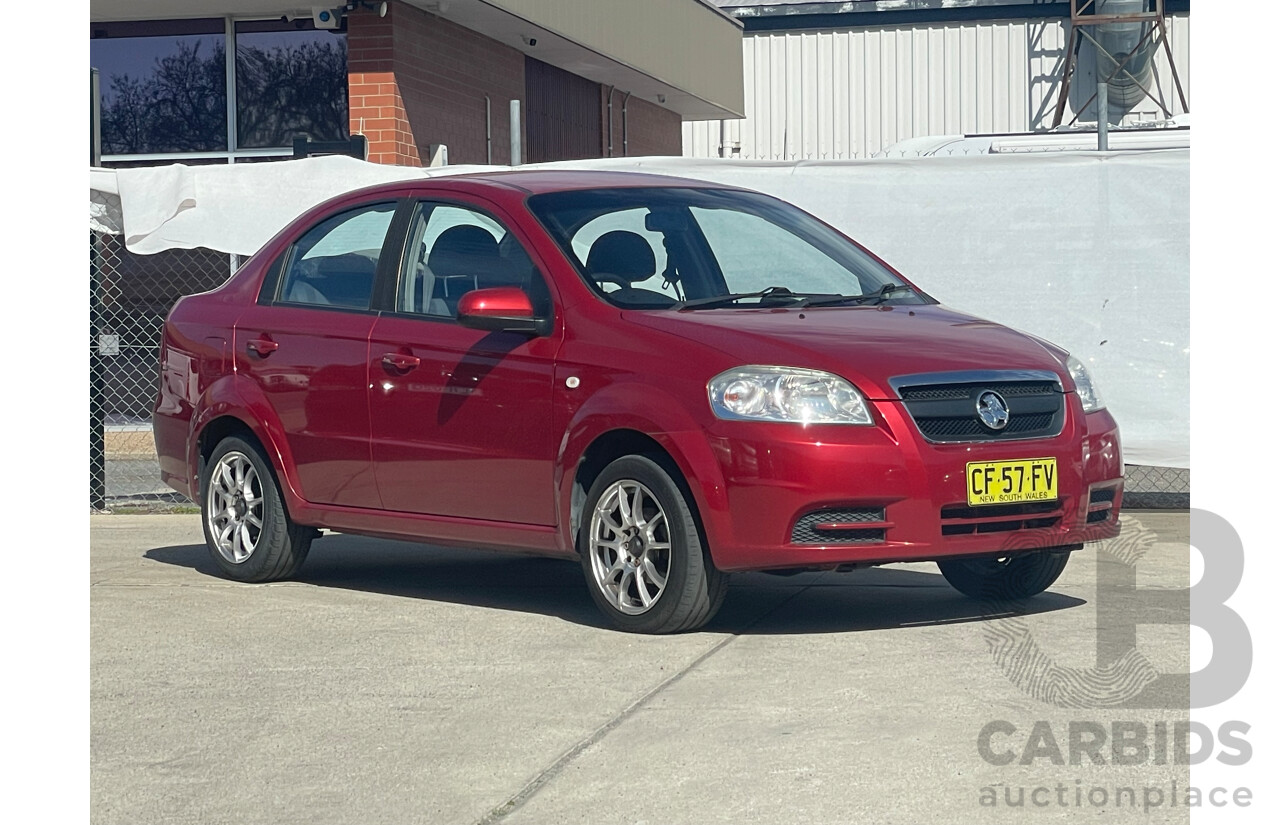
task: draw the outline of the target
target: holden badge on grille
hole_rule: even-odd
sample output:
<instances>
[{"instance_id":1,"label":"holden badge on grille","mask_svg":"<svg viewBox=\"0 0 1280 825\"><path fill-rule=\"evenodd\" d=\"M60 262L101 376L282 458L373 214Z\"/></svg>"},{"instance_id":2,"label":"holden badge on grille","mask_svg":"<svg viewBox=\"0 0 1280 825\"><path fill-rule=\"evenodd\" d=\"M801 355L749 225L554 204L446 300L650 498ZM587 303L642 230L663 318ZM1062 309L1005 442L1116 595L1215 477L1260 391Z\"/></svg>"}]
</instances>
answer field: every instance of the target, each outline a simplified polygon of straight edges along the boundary
<instances>
[{"instance_id":1,"label":"holden badge on grille","mask_svg":"<svg viewBox=\"0 0 1280 825\"><path fill-rule=\"evenodd\" d=\"M979 418L984 426L993 431L1003 430L1009 423L1010 415L1007 403L998 393L991 391L984 391L978 398L976 406Z\"/></svg>"}]
</instances>

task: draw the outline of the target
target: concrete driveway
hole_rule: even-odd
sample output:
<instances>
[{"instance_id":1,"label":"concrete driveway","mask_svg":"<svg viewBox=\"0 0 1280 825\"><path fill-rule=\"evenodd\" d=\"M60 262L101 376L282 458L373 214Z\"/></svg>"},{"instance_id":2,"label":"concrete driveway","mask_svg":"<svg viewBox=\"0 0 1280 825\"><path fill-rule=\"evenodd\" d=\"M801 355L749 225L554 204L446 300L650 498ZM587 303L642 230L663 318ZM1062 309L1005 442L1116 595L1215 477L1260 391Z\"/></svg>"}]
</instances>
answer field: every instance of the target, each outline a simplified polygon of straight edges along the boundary
<instances>
[{"instance_id":1,"label":"concrete driveway","mask_svg":"<svg viewBox=\"0 0 1280 825\"><path fill-rule=\"evenodd\" d=\"M1176 678L1157 680L1135 699L1105 666L1136 639L1138 676L1189 671L1187 612L1189 519L1185 512L1128 514L1119 540L1078 553L1052 591L1020 605L980 605L955 593L931 565L904 565L843 574L737 575L721 614L702 633L644 638L604 628L575 563L336 536L317 540L297 582L245 586L216 577L195 515L96 516L91 519L91 806L95 823L515 823L1062 822L1087 817L1139 822L1187 821L1187 808L1152 804L1154 786L1170 797L1188 784L1188 768L1149 756L1135 764L1116 764L1111 741L1089 753L1090 738L1142 727L1155 755L1153 733L1187 718L1185 685ZM1097 632L1099 613L1105 628L1137 627L1131 635Z\"/></svg>"}]
</instances>

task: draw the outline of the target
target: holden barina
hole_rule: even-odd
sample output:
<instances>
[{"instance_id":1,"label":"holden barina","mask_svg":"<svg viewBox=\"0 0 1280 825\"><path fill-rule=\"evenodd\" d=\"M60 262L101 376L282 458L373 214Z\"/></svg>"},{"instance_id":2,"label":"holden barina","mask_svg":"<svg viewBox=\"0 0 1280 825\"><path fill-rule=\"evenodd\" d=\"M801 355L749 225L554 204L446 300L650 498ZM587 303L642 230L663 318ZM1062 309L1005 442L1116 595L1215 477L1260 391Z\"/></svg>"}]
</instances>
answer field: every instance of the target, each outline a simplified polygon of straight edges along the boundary
<instances>
[{"instance_id":1,"label":"holden barina","mask_svg":"<svg viewBox=\"0 0 1280 825\"><path fill-rule=\"evenodd\" d=\"M720 608L732 571L849 570L888 563L934 561L954 588L975 598L1024 599L1045 591L1084 542L1116 536L1123 481L1118 430L1082 363L1051 343L940 305L870 252L813 216L770 196L715 184L629 173L517 171L380 185L333 199L296 219L218 289L179 300L165 324L154 430L164 481L200 503L207 545L221 572L237 581L266 582L295 576L321 530L578 559L591 597L614 626L657 634L699 628Z\"/></svg>"}]
</instances>

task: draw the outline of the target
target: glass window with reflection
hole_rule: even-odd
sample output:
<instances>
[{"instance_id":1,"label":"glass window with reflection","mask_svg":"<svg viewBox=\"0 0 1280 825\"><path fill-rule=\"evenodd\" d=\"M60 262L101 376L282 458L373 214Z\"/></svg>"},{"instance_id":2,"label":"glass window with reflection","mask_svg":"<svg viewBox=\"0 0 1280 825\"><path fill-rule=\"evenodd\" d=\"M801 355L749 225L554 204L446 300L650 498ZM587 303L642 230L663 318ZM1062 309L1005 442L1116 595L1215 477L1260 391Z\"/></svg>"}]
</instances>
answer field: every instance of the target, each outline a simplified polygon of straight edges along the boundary
<instances>
[{"instance_id":1,"label":"glass window with reflection","mask_svg":"<svg viewBox=\"0 0 1280 825\"><path fill-rule=\"evenodd\" d=\"M391 202L361 207L328 218L311 229L293 245L279 299L285 302L359 309L369 309L377 266L396 205Z\"/></svg>"},{"instance_id":2,"label":"glass window with reflection","mask_svg":"<svg viewBox=\"0 0 1280 825\"><path fill-rule=\"evenodd\" d=\"M539 316L550 315L551 308L550 295L540 273L516 237L489 215L457 205L422 202L417 208L409 233L396 307L398 311L455 319L459 300L466 292L478 289L509 286L525 290Z\"/></svg>"},{"instance_id":3,"label":"glass window with reflection","mask_svg":"<svg viewBox=\"0 0 1280 825\"><path fill-rule=\"evenodd\" d=\"M315 140L343 140L349 135L346 34L342 32L315 30L308 19L293 22L273 21L236 22L236 92L237 140L239 148L290 147L295 134L305 133Z\"/></svg>"},{"instance_id":4,"label":"glass window with reflection","mask_svg":"<svg viewBox=\"0 0 1280 825\"><path fill-rule=\"evenodd\" d=\"M227 94L224 20L220 19L91 24L90 64L100 72L102 150L105 155L210 151L227 150Z\"/></svg>"},{"instance_id":5,"label":"glass window with reflection","mask_svg":"<svg viewBox=\"0 0 1280 825\"><path fill-rule=\"evenodd\" d=\"M759 193L730 189L637 186L615 189L573 190L532 195L527 205L576 266L585 282L610 304L626 308L661 309L715 309L731 307L842 306L924 303L934 301L905 282L868 252L815 217L782 200Z\"/></svg>"}]
</instances>

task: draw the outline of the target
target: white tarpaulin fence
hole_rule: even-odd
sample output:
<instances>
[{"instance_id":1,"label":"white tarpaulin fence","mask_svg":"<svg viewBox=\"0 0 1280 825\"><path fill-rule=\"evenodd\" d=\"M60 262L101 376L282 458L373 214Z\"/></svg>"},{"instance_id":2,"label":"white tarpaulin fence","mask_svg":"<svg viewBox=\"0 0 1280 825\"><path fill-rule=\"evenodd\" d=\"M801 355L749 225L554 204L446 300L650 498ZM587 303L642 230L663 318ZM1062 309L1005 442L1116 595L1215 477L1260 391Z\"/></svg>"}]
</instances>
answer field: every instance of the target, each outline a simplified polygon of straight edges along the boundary
<instances>
[{"instance_id":1,"label":"white tarpaulin fence","mask_svg":"<svg viewBox=\"0 0 1280 825\"><path fill-rule=\"evenodd\" d=\"M945 304L1024 330L1068 348L1090 368L1122 430L1126 464L1189 468L1189 282L1189 149L1156 152L1020 154L798 163L660 158L604 159L524 167L633 170L722 182L774 194L812 212L870 248ZM110 205L90 212L93 229L122 234L130 252L148 254L174 248L205 248L250 255L300 212L330 196L380 182L476 171L481 167L417 169L376 165L341 156L278 163L91 171L91 190L118 195L119 215L113 198L90 198Z\"/></svg>"}]
</instances>

